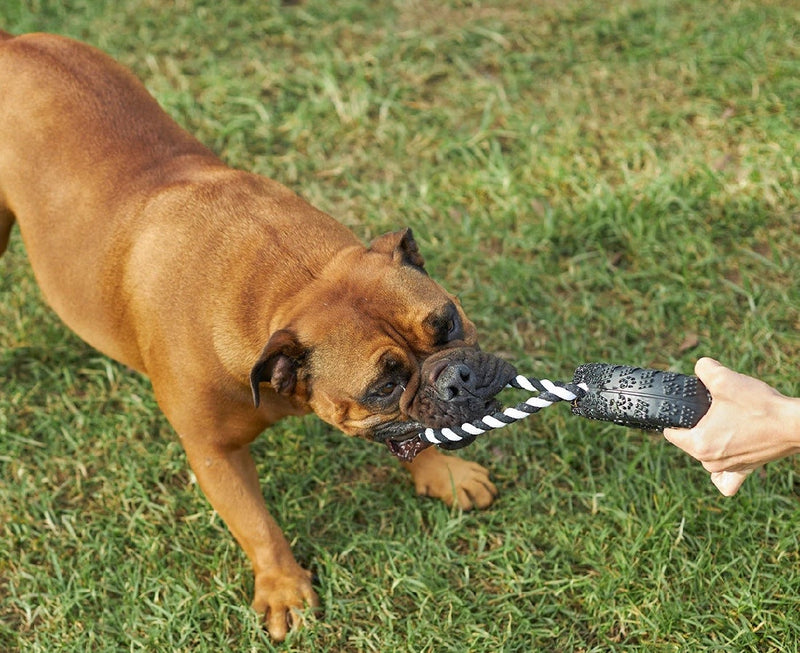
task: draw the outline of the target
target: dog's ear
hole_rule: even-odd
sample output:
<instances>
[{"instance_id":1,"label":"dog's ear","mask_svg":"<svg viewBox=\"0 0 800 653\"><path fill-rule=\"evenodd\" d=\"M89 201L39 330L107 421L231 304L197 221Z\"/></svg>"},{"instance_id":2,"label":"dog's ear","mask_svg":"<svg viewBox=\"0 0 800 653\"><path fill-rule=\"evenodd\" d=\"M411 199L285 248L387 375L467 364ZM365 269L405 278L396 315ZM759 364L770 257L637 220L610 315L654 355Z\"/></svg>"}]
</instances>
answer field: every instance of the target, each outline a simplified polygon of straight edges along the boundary
<instances>
[{"instance_id":1,"label":"dog's ear","mask_svg":"<svg viewBox=\"0 0 800 653\"><path fill-rule=\"evenodd\" d=\"M385 253L391 255L395 261L401 264L410 265L424 271L424 261L410 228L405 228L398 231L385 234L375 239L370 245L370 251Z\"/></svg>"},{"instance_id":2,"label":"dog's ear","mask_svg":"<svg viewBox=\"0 0 800 653\"><path fill-rule=\"evenodd\" d=\"M262 351L250 374L250 381L255 407L259 406L260 400L259 383L264 382L269 383L275 391L282 395L291 396L296 391L298 372L308 354L308 349L301 344L293 332L284 329L274 333Z\"/></svg>"}]
</instances>

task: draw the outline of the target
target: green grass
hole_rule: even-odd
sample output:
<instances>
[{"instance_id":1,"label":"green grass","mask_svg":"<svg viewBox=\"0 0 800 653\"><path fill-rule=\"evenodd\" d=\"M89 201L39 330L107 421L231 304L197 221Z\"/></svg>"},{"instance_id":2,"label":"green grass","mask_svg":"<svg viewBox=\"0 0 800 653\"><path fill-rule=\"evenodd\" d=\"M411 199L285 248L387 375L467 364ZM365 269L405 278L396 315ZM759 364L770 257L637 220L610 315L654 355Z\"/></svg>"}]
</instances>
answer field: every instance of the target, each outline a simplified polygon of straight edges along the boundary
<instances>
[{"instance_id":1,"label":"green grass","mask_svg":"<svg viewBox=\"0 0 800 653\"><path fill-rule=\"evenodd\" d=\"M707 353L790 394L800 395L800 12L792 1L651 0L476 3L466 0L254 2L6 0L2 27L11 31L52 31L87 40L131 66L174 117L233 165L275 177L340 219L364 239L404 225L413 227L433 274L460 297L481 331L484 348L500 352L529 374L568 379L582 362L601 360L690 372L696 358ZM263 435L255 447L267 499L302 562L316 571L325 615L276 651L797 651L800 646L800 461L783 460L752 476L734 499L720 497L699 465L654 435L579 419L558 407L471 446L464 454L491 467L502 495L487 512L463 513L415 496L407 478L382 449L351 441L311 418L287 421ZM0 651L270 651L271 645L248 607L252 585L248 563L193 481L176 438L155 405L148 382L110 362L69 334L42 302L17 235L0 268Z\"/></svg>"}]
</instances>

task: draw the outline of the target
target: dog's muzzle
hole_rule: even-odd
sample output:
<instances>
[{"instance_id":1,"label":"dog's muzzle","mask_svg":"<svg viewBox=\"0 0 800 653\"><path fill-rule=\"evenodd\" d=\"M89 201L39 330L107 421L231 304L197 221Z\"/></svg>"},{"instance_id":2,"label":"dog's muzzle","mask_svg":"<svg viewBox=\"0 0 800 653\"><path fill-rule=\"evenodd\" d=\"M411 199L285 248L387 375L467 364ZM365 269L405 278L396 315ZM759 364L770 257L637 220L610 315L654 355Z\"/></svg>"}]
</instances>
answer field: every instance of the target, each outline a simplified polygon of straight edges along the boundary
<instances>
[{"instance_id":1,"label":"dog's muzzle","mask_svg":"<svg viewBox=\"0 0 800 653\"><path fill-rule=\"evenodd\" d=\"M495 397L516 374L514 367L497 357L474 348L455 348L436 353L424 361L416 388L409 386L401 401L404 412L411 417L411 421L394 423L383 427L375 435L375 440L384 442L395 456L405 461L409 461L430 444L415 436L426 427L437 428L460 425L478 418L497 409L499 405ZM472 440L466 439L450 445L442 445L447 449L455 449L468 445Z\"/></svg>"}]
</instances>

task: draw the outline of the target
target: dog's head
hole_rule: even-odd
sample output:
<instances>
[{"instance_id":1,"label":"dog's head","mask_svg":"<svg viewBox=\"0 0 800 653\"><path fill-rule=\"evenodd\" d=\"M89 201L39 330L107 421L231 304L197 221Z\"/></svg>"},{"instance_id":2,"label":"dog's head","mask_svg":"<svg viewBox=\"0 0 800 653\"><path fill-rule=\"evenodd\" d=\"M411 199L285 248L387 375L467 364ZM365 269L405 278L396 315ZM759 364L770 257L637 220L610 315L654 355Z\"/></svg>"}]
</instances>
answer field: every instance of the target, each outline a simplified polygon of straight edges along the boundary
<instances>
[{"instance_id":1,"label":"dog's head","mask_svg":"<svg viewBox=\"0 0 800 653\"><path fill-rule=\"evenodd\" d=\"M259 383L268 383L274 392L293 398L345 433L385 443L400 459L411 460L425 445L415 435L425 427L454 426L473 420L496 409L495 396L515 374L511 365L478 349L476 328L466 316L457 300L428 276L412 234L408 229L377 238L368 249L356 248L345 251L331 262L324 274L297 295L284 327L273 333L251 371L251 384L257 405L260 397Z\"/></svg>"}]
</instances>

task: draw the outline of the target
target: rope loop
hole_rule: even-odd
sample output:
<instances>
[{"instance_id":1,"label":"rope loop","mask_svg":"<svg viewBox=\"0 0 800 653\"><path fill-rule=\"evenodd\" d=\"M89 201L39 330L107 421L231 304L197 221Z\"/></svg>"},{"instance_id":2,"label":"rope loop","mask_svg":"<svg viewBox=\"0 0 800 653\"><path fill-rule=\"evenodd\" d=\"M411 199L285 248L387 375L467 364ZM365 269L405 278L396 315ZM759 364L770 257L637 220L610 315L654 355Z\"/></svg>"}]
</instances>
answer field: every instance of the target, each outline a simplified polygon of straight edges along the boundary
<instances>
[{"instance_id":1,"label":"rope loop","mask_svg":"<svg viewBox=\"0 0 800 653\"><path fill-rule=\"evenodd\" d=\"M508 383L507 387L512 387L536 394L519 404L458 426L437 429L427 428L418 435L424 441L451 450L466 446L474 441L476 437L489 431L501 428L525 418L557 402L579 400L587 394L588 386L584 383L567 383L518 375Z\"/></svg>"}]
</instances>

